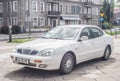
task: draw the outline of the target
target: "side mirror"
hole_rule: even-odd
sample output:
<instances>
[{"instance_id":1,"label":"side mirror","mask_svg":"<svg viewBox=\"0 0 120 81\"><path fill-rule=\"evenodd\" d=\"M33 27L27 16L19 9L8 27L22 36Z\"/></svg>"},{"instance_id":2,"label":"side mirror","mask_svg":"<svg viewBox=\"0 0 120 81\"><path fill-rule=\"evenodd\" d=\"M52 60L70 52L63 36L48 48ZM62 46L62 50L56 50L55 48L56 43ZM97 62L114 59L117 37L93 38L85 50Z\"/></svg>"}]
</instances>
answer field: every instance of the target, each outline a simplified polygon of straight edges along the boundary
<instances>
[{"instance_id":1,"label":"side mirror","mask_svg":"<svg viewBox=\"0 0 120 81\"><path fill-rule=\"evenodd\" d=\"M79 38L79 41L84 41L89 39L88 36L81 36L83 37Z\"/></svg>"}]
</instances>

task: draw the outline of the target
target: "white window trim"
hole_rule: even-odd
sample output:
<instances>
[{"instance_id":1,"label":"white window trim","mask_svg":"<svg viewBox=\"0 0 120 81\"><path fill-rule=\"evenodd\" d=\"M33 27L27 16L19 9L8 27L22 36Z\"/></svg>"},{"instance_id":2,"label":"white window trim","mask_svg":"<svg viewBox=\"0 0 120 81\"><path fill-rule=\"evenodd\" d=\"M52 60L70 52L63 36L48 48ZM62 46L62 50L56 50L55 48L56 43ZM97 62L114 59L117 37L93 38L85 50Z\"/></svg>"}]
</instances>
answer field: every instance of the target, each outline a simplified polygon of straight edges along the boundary
<instances>
[{"instance_id":1,"label":"white window trim","mask_svg":"<svg viewBox=\"0 0 120 81\"><path fill-rule=\"evenodd\" d=\"M40 2L40 11L43 12L45 11L45 3L44 2ZM41 4L43 4L43 9L41 9Z\"/></svg>"},{"instance_id":2,"label":"white window trim","mask_svg":"<svg viewBox=\"0 0 120 81\"><path fill-rule=\"evenodd\" d=\"M3 3L0 3L1 7L0 8L0 12L3 12Z\"/></svg>"},{"instance_id":3,"label":"white window trim","mask_svg":"<svg viewBox=\"0 0 120 81\"><path fill-rule=\"evenodd\" d=\"M38 11L38 6L37 1L32 1L32 11L36 11L34 12ZM35 8L36 6L35 10L33 9L35 5ZM35 3L35 4L34 5L34 3Z\"/></svg>"},{"instance_id":4,"label":"white window trim","mask_svg":"<svg viewBox=\"0 0 120 81\"><path fill-rule=\"evenodd\" d=\"M18 25L18 17L14 17L13 20L14 25Z\"/></svg>"},{"instance_id":5,"label":"white window trim","mask_svg":"<svg viewBox=\"0 0 120 81\"><path fill-rule=\"evenodd\" d=\"M17 11L16 12L18 11L18 7L18 1L13 1L13 11ZM16 6L17 6L17 7L17 8L15 8ZM16 4L17 2L17 5L16 5L15 2Z\"/></svg>"}]
</instances>

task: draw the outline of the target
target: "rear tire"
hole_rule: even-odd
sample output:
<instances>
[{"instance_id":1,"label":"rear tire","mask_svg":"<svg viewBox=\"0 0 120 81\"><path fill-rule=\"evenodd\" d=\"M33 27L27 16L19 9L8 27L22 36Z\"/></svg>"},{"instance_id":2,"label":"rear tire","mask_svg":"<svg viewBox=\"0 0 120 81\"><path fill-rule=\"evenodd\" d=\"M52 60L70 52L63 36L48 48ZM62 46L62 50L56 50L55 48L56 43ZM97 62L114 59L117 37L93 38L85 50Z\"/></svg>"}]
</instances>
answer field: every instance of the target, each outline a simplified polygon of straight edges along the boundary
<instances>
[{"instance_id":1,"label":"rear tire","mask_svg":"<svg viewBox=\"0 0 120 81\"><path fill-rule=\"evenodd\" d=\"M74 56L70 53L66 53L63 58L61 62L60 71L62 74L67 74L71 73L73 69L75 64L75 60Z\"/></svg>"},{"instance_id":2,"label":"rear tire","mask_svg":"<svg viewBox=\"0 0 120 81\"><path fill-rule=\"evenodd\" d=\"M105 49L103 57L100 59L104 60L108 60L111 54L111 50L110 46L107 46Z\"/></svg>"}]
</instances>

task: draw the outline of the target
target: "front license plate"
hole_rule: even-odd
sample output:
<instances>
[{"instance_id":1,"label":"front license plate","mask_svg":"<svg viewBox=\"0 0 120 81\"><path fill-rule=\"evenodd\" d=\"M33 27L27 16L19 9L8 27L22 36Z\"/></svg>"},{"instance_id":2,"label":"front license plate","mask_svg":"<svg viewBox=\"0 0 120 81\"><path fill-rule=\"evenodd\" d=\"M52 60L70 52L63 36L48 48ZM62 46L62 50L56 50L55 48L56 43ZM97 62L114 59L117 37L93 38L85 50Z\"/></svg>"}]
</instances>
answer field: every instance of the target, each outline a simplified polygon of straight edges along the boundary
<instances>
[{"instance_id":1,"label":"front license plate","mask_svg":"<svg viewBox=\"0 0 120 81\"><path fill-rule=\"evenodd\" d=\"M19 64L20 63L28 64L28 59L22 58L17 57L16 60Z\"/></svg>"}]
</instances>

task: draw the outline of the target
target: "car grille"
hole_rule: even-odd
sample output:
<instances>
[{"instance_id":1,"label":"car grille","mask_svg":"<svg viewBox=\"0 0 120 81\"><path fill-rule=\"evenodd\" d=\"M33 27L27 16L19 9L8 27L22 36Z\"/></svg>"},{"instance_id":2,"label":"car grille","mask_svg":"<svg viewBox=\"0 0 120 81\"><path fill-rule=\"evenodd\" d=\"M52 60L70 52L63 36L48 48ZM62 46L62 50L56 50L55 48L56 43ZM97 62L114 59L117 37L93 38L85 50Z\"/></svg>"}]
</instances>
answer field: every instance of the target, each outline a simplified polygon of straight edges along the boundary
<instances>
[{"instance_id":1,"label":"car grille","mask_svg":"<svg viewBox=\"0 0 120 81\"><path fill-rule=\"evenodd\" d=\"M36 55L38 52L39 51L27 49L23 49L19 48L21 49L17 49L17 53L22 54L32 55Z\"/></svg>"}]
</instances>

